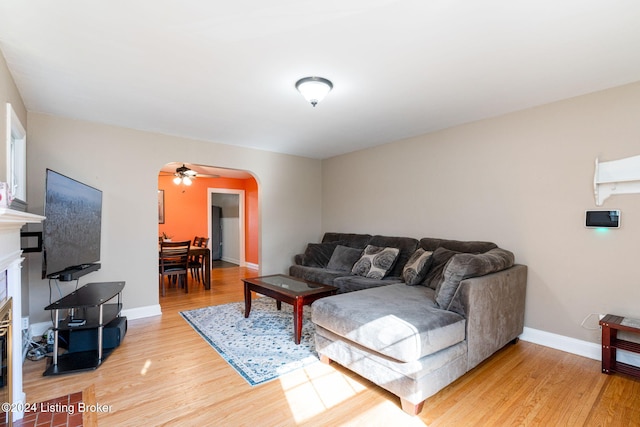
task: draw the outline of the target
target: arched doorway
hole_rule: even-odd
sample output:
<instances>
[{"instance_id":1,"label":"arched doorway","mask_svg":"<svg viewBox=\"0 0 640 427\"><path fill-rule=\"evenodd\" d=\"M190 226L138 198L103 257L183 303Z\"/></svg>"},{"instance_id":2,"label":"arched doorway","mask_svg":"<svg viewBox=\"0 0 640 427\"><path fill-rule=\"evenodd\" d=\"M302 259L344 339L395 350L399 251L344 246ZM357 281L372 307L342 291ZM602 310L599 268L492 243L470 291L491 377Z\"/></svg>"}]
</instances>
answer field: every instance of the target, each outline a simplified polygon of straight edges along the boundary
<instances>
[{"instance_id":1,"label":"arched doorway","mask_svg":"<svg viewBox=\"0 0 640 427\"><path fill-rule=\"evenodd\" d=\"M158 177L159 205L159 217L158 232L159 236L166 236L174 240L192 240L194 236L209 236L211 250L211 208L212 204L211 195L216 193L236 195L242 198L242 217L234 221L238 229L232 234L237 236L236 245L239 251L237 258L239 265L255 269L259 268L258 251L259 233L258 184L251 172L183 162L173 162L165 165L160 171ZM176 172L184 172L183 167L188 169L189 185L182 180L177 179Z\"/></svg>"}]
</instances>

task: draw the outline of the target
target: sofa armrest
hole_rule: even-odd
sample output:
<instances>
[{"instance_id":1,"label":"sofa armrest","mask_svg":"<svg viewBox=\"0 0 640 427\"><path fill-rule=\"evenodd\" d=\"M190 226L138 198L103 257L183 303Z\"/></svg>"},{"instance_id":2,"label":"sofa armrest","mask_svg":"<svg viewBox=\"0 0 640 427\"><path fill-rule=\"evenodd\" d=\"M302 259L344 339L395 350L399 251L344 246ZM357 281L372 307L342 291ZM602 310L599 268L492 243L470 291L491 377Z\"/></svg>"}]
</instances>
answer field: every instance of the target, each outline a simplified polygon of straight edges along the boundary
<instances>
[{"instance_id":1,"label":"sofa armrest","mask_svg":"<svg viewBox=\"0 0 640 427\"><path fill-rule=\"evenodd\" d=\"M297 265L304 265L304 253L300 253L302 254L298 254L294 255L294 264Z\"/></svg>"},{"instance_id":2,"label":"sofa armrest","mask_svg":"<svg viewBox=\"0 0 640 427\"><path fill-rule=\"evenodd\" d=\"M468 346L468 370L472 369L505 345L519 336L523 331L527 275L527 266L517 264L512 267L498 272L479 277L469 278L461 281L453 300L452 309L467 317L466 336Z\"/></svg>"}]
</instances>

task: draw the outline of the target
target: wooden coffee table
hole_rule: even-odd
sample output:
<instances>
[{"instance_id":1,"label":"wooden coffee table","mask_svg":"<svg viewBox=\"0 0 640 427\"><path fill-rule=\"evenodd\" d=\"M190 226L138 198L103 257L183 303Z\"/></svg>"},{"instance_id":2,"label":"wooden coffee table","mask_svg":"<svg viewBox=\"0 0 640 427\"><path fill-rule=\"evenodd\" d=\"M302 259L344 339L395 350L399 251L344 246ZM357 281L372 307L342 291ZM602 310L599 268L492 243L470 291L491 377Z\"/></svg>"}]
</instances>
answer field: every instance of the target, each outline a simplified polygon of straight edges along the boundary
<instances>
[{"instance_id":1,"label":"wooden coffee table","mask_svg":"<svg viewBox=\"0 0 640 427\"><path fill-rule=\"evenodd\" d=\"M245 309L245 319L249 316L251 308L251 291L276 299L277 309L281 310L281 302L285 302L293 306L294 334L295 343L299 345L301 338L303 310L303 306L311 304L315 300L335 294L338 288L336 287L313 282L285 275L271 275L259 277L242 279L244 283Z\"/></svg>"}]
</instances>

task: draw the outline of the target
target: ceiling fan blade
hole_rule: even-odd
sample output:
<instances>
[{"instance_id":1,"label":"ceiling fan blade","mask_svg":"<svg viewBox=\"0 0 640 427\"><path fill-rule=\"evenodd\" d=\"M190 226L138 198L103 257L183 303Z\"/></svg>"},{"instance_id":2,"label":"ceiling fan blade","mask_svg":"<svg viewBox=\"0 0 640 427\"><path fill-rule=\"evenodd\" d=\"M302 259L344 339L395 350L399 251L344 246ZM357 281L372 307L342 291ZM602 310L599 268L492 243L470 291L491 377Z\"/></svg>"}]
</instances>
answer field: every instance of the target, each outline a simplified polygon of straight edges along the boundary
<instances>
[{"instance_id":1,"label":"ceiling fan blade","mask_svg":"<svg viewBox=\"0 0 640 427\"><path fill-rule=\"evenodd\" d=\"M198 164L179 162L172 162L166 164L160 172L159 175L164 176L187 176L190 178L200 177L201 178L219 178L227 175L218 173L218 168L211 166Z\"/></svg>"}]
</instances>

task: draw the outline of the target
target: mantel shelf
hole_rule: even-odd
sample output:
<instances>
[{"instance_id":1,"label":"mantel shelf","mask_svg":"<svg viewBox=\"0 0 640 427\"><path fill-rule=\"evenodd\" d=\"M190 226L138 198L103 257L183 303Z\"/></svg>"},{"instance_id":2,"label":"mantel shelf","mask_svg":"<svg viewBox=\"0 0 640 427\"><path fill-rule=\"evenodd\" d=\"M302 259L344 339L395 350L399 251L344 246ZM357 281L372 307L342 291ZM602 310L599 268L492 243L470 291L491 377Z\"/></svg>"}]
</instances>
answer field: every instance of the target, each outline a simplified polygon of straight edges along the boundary
<instances>
[{"instance_id":1,"label":"mantel shelf","mask_svg":"<svg viewBox=\"0 0 640 427\"><path fill-rule=\"evenodd\" d=\"M640 194L640 155L612 161L601 162L596 158L595 163L594 186L594 193L596 205L600 207L609 196L620 194Z\"/></svg>"},{"instance_id":2,"label":"mantel shelf","mask_svg":"<svg viewBox=\"0 0 640 427\"><path fill-rule=\"evenodd\" d=\"M8 208L0 208L0 225L14 225L18 228L27 223L38 223L42 222L46 218L43 216L37 215L25 212L15 210Z\"/></svg>"}]
</instances>

